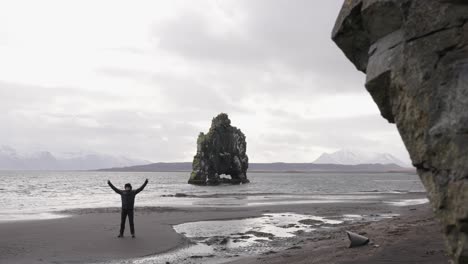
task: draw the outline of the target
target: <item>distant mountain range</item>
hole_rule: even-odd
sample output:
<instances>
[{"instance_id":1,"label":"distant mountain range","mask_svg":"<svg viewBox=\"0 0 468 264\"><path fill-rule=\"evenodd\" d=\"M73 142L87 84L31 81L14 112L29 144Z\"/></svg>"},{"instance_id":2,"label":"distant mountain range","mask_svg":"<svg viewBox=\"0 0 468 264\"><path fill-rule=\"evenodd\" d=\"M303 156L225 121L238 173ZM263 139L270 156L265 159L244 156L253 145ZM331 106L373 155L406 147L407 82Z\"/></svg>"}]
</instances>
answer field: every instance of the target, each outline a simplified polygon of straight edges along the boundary
<instances>
[{"instance_id":1,"label":"distant mountain range","mask_svg":"<svg viewBox=\"0 0 468 264\"><path fill-rule=\"evenodd\" d=\"M249 163L249 172L319 172L323 171L338 172L379 172L402 171L406 171L411 170L408 168L404 168L395 164L365 164L353 165L331 164L300 163ZM103 169L98 171L134 172L162 172L191 171L192 167L192 163L188 162L178 162L174 163L154 163L145 165L126 167Z\"/></svg>"},{"instance_id":2,"label":"distant mountain range","mask_svg":"<svg viewBox=\"0 0 468 264\"><path fill-rule=\"evenodd\" d=\"M338 164L347 165L370 164L396 164L402 167L411 167L410 165L403 162L389 153L371 153L354 150L341 150L331 153L323 153L320 157L316 159L313 163L318 164Z\"/></svg>"},{"instance_id":3,"label":"distant mountain range","mask_svg":"<svg viewBox=\"0 0 468 264\"><path fill-rule=\"evenodd\" d=\"M407 171L412 170L411 166L401 161L392 155L387 153L368 153L357 151L345 150L341 150L333 153L323 153L318 159L311 163L284 163L280 162L274 163L249 163L249 172L302 172L325 171L348 172L358 171L367 172ZM144 165L125 167L103 169L100 171L146 172L162 172L185 171L191 171L193 165L189 162L176 162L172 163L155 163Z\"/></svg>"},{"instance_id":4,"label":"distant mountain range","mask_svg":"<svg viewBox=\"0 0 468 264\"><path fill-rule=\"evenodd\" d=\"M55 155L47 151L43 151L30 153L19 153L13 148L6 146L0 146L0 170L94 170L102 168L131 166L150 163L150 161L133 159L121 156L114 156L102 154L77 152L73 153L63 153L59 155Z\"/></svg>"},{"instance_id":5,"label":"distant mountain range","mask_svg":"<svg viewBox=\"0 0 468 264\"><path fill-rule=\"evenodd\" d=\"M30 153L20 153L8 146L0 146L0 170L90 170L109 171L154 172L191 171L192 167L191 162L154 163L144 160L133 159L121 156L116 156L94 153L77 152L67 153L53 154L47 151L43 151ZM323 171L373 171L377 172L394 171L402 171L407 170L410 166L402 162L390 154L384 153L366 153L355 151L345 150L341 150L333 153L325 153L312 163L249 163L249 172L300 172Z\"/></svg>"}]
</instances>

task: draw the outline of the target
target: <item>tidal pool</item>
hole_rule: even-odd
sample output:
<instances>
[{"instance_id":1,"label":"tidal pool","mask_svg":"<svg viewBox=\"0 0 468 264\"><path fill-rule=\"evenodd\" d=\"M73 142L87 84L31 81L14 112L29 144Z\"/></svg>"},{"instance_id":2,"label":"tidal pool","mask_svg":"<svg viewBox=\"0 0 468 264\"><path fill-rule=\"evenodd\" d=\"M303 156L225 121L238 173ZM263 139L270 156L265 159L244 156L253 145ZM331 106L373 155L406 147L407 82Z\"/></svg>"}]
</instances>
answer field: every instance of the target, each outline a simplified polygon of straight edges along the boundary
<instances>
[{"instance_id":1,"label":"tidal pool","mask_svg":"<svg viewBox=\"0 0 468 264\"><path fill-rule=\"evenodd\" d=\"M287 249L298 245L295 237L306 232L312 232L321 228L330 228L342 224L356 222L375 221L396 216L388 214L364 215L342 215L334 217L325 217L292 213L269 213L258 217L242 219L190 222L174 226L174 230L190 239L193 244L189 246L166 253L122 262L127 264L174 263L186 264L191 263L221 263L231 261L237 258L266 254Z\"/></svg>"}]
</instances>

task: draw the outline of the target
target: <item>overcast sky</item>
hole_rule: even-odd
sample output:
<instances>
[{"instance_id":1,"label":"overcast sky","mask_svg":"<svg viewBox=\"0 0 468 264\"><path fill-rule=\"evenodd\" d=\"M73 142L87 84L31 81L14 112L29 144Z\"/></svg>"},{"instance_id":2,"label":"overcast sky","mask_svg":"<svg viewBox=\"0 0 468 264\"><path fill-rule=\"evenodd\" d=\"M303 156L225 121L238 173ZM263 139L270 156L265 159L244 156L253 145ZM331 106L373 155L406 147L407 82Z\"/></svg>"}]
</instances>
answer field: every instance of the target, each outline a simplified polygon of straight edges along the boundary
<instances>
[{"instance_id":1,"label":"overcast sky","mask_svg":"<svg viewBox=\"0 0 468 264\"><path fill-rule=\"evenodd\" d=\"M228 113L233 123L246 134L250 159L255 162L311 162L323 152L331 152L342 148L391 153L408 162L408 156L395 127L384 120L364 87L364 75L357 71L330 39L330 33L343 0L312 1L308 0L130 1L28 1L12 0L0 2L0 145L8 145L21 151L48 150L54 152L92 151L157 161L190 161L196 150L196 138L199 132L208 130L212 118L222 111Z\"/></svg>"}]
</instances>

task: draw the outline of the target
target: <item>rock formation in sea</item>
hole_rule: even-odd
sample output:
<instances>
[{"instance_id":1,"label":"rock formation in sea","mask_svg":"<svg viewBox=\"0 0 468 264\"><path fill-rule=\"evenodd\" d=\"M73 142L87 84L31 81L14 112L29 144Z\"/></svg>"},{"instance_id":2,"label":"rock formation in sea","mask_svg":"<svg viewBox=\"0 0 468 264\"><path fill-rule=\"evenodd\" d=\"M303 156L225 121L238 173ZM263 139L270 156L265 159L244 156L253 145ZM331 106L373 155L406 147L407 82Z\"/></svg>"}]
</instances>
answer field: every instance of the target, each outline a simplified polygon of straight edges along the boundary
<instances>
[{"instance_id":1,"label":"rock formation in sea","mask_svg":"<svg viewBox=\"0 0 468 264\"><path fill-rule=\"evenodd\" d=\"M344 2L331 37L358 69L367 75L365 86L380 110L382 116L391 123L395 123L428 194L436 215L443 225L448 244L449 253L454 263L468 263L468 22L468 0L348 0Z\"/></svg>"},{"instance_id":2,"label":"rock formation in sea","mask_svg":"<svg viewBox=\"0 0 468 264\"><path fill-rule=\"evenodd\" d=\"M244 134L238 128L231 126L231 122L227 114L222 113L213 119L208 134L200 133L197 142L197 152L194 158L192 166L193 170L188 183L199 185L217 185L223 183L240 184L249 182L246 174L248 167L248 157L246 154L246 139ZM228 175L232 178L225 178L220 176L223 175Z\"/></svg>"}]
</instances>

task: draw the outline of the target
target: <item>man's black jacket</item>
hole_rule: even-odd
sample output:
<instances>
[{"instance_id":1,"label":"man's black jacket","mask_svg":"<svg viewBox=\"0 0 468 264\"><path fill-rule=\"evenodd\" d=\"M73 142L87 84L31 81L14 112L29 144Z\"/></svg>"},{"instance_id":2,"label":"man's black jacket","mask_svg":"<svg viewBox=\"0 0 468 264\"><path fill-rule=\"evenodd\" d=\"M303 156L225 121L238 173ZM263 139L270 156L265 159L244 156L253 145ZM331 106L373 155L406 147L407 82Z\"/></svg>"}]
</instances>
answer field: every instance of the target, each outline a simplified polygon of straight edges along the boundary
<instances>
[{"instance_id":1,"label":"man's black jacket","mask_svg":"<svg viewBox=\"0 0 468 264\"><path fill-rule=\"evenodd\" d=\"M122 207L122 209L129 210L133 210L134 206L135 196L144 189L148 182L149 181L145 181L145 183L139 188L135 190L131 190L127 191L125 190L121 190L117 188L109 181L108 182L109 186L117 193L121 195Z\"/></svg>"}]
</instances>

